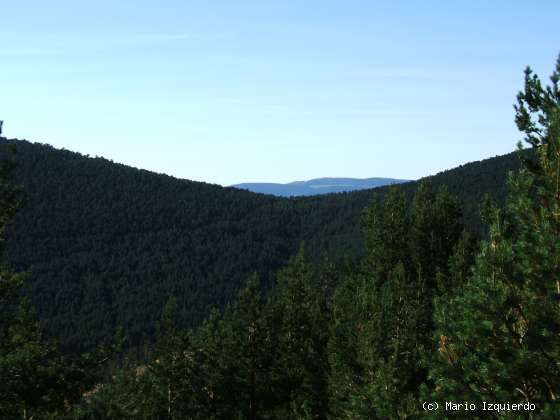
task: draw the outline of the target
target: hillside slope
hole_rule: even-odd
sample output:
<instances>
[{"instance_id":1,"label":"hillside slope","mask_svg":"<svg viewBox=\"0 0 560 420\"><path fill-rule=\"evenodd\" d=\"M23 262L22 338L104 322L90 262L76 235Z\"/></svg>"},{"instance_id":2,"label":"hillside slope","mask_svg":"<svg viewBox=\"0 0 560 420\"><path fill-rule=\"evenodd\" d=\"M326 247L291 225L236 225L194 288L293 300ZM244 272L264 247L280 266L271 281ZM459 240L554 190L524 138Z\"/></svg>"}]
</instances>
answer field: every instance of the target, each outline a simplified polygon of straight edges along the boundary
<instances>
[{"instance_id":1,"label":"hillside slope","mask_svg":"<svg viewBox=\"0 0 560 420\"><path fill-rule=\"evenodd\" d=\"M265 276L279 268L296 247L300 236L298 218L288 202L235 189L177 179L128 167L99 158L91 159L78 154L26 142L17 142L17 166L14 180L23 186L27 202L16 218L8 243L10 260L19 269L31 268L29 292L41 318L46 319L50 330L61 337L68 347L87 347L121 324L136 342L144 332L149 334L166 300L172 294L179 297L183 322L198 322L211 306L223 306L251 271L257 270Z\"/></svg>"},{"instance_id":2,"label":"hillside slope","mask_svg":"<svg viewBox=\"0 0 560 420\"><path fill-rule=\"evenodd\" d=\"M153 326L169 296L176 295L181 323L188 325L199 323L213 306L222 307L230 301L251 272L256 271L262 275L266 288L271 286L275 271L285 263L303 240L310 257L317 259L324 255L355 254L360 252L359 217L375 191L383 194L388 188L289 199L256 194L241 190L179 179L117 164L102 158L91 158L45 145L2 139L0 143L0 158L6 155L6 144L17 144L17 165L13 179L24 187L26 203L11 227L8 240L8 260L18 269L30 269L27 290L35 307L53 335L59 337L65 348L70 350L87 348L114 332L116 326L122 325L134 344L153 333ZM476 231L478 204L485 193L490 193L499 201L503 198L505 173L517 166L517 158L511 154L466 165L431 177L435 187L444 183L463 200L466 220ZM411 182L397 186L411 194L417 183Z\"/></svg>"}]
</instances>

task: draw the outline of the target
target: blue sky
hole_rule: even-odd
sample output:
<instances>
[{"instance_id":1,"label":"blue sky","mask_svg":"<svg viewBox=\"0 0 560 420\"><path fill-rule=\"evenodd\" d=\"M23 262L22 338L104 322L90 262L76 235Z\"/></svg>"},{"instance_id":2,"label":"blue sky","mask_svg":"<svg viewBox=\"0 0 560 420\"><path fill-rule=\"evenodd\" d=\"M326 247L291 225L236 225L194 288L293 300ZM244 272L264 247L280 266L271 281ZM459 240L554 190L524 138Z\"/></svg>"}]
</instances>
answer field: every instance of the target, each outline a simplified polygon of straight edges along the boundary
<instances>
[{"instance_id":1,"label":"blue sky","mask_svg":"<svg viewBox=\"0 0 560 420\"><path fill-rule=\"evenodd\" d=\"M560 50L560 1L499 1L266 1L56 1L3 1L0 8L0 119L5 119L5 136L36 141L179 177L225 185L253 181L285 182L325 176L418 178L467 162L510 152L520 138L513 123L515 95L523 86L523 69L528 63L547 81Z\"/></svg>"}]
</instances>

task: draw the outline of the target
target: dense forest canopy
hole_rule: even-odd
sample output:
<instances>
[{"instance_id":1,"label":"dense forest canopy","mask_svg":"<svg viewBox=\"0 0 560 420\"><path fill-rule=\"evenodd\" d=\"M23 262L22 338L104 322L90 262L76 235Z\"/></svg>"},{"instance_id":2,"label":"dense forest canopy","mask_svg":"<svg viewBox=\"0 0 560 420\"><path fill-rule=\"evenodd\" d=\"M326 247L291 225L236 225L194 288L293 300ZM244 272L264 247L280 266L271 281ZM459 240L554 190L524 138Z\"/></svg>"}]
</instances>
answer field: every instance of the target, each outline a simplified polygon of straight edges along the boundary
<instances>
[{"instance_id":1,"label":"dense forest canopy","mask_svg":"<svg viewBox=\"0 0 560 420\"><path fill-rule=\"evenodd\" d=\"M504 173L512 155L459 168L422 181L375 191L364 209L351 213L367 192L287 200L169 178L66 152L20 142L19 169L14 178L27 189L27 213L21 211L11 226L7 225L21 206L21 189L11 181L13 159L5 149L0 172L0 239L6 237L11 264L0 266L0 416L9 419L322 419L488 418L559 418L560 406L560 57L548 87L527 67L524 90L518 93L515 120L529 149L519 144L517 170ZM64 337L69 350L78 348L78 339L96 351L63 355L44 331L20 293L26 281L21 270L29 258L35 258L26 292L39 303L39 315L50 322L51 333ZM480 199L492 187L497 204L486 198L481 205L481 222L468 213L474 198ZM125 326L109 343L98 345L98 336L111 334L116 323ZM142 344L142 351L125 351L126 336ZM198 300L196 318L189 315L192 293ZM473 168L480 170L476 185L469 187ZM237 263L237 281L229 271ZM76 324L61 322L62 315ZM223 310L207 309L216 303ZM299 245L305 239L314 246Z\"/></svg>"},{"instance_id":2,"label":"dense forest canopy","mask_svg":"<svg viewBox=\"0 0 560 420\"><path fill-rule=\"evenodd\" d=\"M139 344L145 336L152 336L155 322L169 296L176 296L181 325L196 325L206 317L212 307L222 308L232 301L248 275L255 271L263 278L265 290L273 286L275 272L287 262L301 242L305 242L308 257L317 263L325 259L338 260L343 254L353 258L364 253L359 230L360 215L375 193L386 193L387 188L313 197L285 199L197 182L188 181L129 167L100 158L94 158L36 143L2 139L0 147L0 156L5 156L9 145L17 145L13 181L23 187L25 203L9 231L7 257L15 270L30 270L26 288L34 306L52 334L68 349L87 349L114 333L118 326L124 326L131 343ZM430 177L434 190L445 184L461 200L466 223L475 231L480 232L479 206L486 193L499 203L503 202L506 172L518 166L516 155L511 154L465 165ZM398 186L410 199L417 186L416 181Z\"/></svg>"}]
</instances>

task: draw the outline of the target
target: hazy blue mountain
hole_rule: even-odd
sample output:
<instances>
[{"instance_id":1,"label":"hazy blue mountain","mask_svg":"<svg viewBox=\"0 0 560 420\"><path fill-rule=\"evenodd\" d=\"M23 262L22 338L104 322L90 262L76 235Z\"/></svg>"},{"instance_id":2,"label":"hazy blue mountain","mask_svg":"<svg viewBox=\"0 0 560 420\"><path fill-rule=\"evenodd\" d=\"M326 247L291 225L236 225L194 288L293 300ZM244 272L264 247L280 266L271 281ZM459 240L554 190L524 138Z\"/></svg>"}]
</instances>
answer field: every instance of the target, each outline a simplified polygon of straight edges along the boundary
<instances>
[{"instance_id":1,"label":"hazy blue mountain","mask_svg":"<svg viewBox=\"0 0 560 420\"><path fill-rule=\"evenodd\" d=\"M350 178L319 178L306 181L298 181L284 184L280 183L244 183L233 185L231 187L248 190L253 192L285 197L294 196L307 196L358 190L369 189L392 184L408 182L408 180L375 177L366 179Z\"/></svg>"}]
</instances>

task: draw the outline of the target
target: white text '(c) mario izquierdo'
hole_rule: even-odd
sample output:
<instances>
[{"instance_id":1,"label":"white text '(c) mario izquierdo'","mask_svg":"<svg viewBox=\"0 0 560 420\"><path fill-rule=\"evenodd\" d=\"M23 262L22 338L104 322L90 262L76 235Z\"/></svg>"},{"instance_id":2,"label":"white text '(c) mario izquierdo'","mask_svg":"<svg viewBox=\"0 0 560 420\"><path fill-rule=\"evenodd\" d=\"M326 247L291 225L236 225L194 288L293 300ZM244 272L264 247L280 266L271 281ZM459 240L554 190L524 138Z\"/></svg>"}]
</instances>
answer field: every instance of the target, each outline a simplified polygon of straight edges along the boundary
<instances>
[{"instance_id":1,"label":"white text '(c) mario izquierdo'","mask_svg":"<svg viewBox=\"0 0 560 420\"><path fill-rule=\"evenodd\" d=\"M509 402L503 403L496 403L484 402L480 403L460 402L446 402L442 404L435 402L423 402L423 409L426 411L438 411L441 407L446 411L482 411L503 412L526 411L536 411L536 405L532 403L528 402L513 403Z\"/></svg>"}]
</instances>

